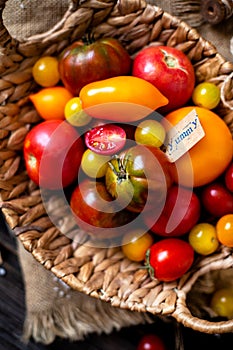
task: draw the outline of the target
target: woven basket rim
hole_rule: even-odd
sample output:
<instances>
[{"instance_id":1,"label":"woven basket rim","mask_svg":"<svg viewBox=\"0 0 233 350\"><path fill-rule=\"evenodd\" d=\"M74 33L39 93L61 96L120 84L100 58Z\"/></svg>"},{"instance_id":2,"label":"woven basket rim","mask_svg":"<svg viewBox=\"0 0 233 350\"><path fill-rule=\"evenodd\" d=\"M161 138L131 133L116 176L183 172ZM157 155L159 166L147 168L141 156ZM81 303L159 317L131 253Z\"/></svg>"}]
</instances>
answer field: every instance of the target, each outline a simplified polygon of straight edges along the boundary
<instances>
[{"instance_id":1,"label":"woven basket rim","mask_svg":"<svg viewBox=\"0 0 233 350\"><path fill-rule=\"evenodd\" d=\"M202 260L201 267L198 271L197 266L181 279L178 284L164 284L149 280L144 271L136 271L135 264L129 263L114 247L106 253L97 248L93 250L96 255L94 264L92 259L81 261L77 271L77 257L73 257L73 245L64 240L61 245L50 250L49 245L59 239L59 231L49 224L45 218L39 219L43 212L43 206L40 202L40 193L30 182L29 186L33 197L22 196L22 192L29 190L25 172L20 173L20 180L25 184L25 188L19 190L17 173L20 162L17 149L11 149L8 140L6 160L9 156L8 177L1 181L2 192L10 194L1 200L1 207L6 220L24 246L40 263L73 288L111 303L114 306L145 312L157 314L171 315L184 325L199 331L209 333L225 333L233 330L233 320L221 322L212 322L196 318L190 313L185 302L186 294L198 277L202 275L207 270L233 267L233 259L231 250L223 249L213 258L206 258ZM153 30L159 32L162 26L166 25L163 34L169 38L165 42L180 48L188 54L194 62L194 66L200 81L206 73L209 81L213 81L221 86L223 104L222 109L225 120L230 126L229 115L232 116L233 105L232 96L228 96L232 80L233 63L226 61L217 51L214 45L201 37L195 29L154 5L150 5L142 0L130 0L113 1L109 0L87 1L73 1L65 17L57 27L44 35L29 38L26 42L20 43L11 39L4 28L0 28L1 50L6 61L3 65L3 79L7 89L16 89L17 85L25 87L23 93L29 94L29 82L27 76L23 82L13 76L17 69L11 73L10 64L14 61L21 72L27 73L27 63L30 68L35 57L33 53L35 49L44 54L53 53L61 49L67 42L66 36L74 32L72 40L83 32L85 25L80 19L80 14L88 16L91 11L90 17L94 24L92 28L97 35L102 36L107 28L100 26L114 13L111 23L108 27L117 33L128 49L133 53L150 42L150 36L157 38L155 33L148 32L141 34L142 30L133 26L137 21L138 17L144 15L142 23L143 30L153 22ZM122 267L118 272L121 278L135 279L131 296L121 290L122 297L105 293L101 281L107 284L103 277L103 266L110 268L110 261L114 262L116 268ZM9 94L6 98L0 113L10 117L19 114L19 110L23 108L27 111L24 123L28 127L28 118L37 121L36 116L26 108L27 99L7 90ZM128 20L125 28L129 28L129 34L120 34L119 25L115 27L115 23L119 16ZM140 40L130 41L126 35L132 35L134 27L138 30ZM157 301L151 302L151 295L150 290L159 290ZM25 135L25 129L19 122L18 126L22 133L19 137L21 143ZM15 137L17 128L11 132L10 141ZM94 267L96 267L97 273L91 277ZM19 200L15 194L18 190L21 196ZM177 35L181 35L180 41L176 41ZM22 62L27 62L26 67L22 67ZM138 293L137 288L141 290L142 296ZM64 266L68 260L70 266ZM138 283L138 277L142 282Z\"/></svg>"}]
</instances>

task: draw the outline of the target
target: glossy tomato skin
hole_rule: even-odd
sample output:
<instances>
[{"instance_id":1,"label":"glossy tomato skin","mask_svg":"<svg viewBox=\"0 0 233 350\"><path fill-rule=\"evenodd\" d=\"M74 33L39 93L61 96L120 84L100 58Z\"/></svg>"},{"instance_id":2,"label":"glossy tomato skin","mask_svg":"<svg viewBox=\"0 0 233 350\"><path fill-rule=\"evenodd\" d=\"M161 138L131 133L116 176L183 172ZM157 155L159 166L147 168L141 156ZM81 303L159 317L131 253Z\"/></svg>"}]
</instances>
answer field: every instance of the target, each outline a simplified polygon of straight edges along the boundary
<instances>
[{"instance_id":1,"label":"glossy tomato skin","mask_svg":"<svg viewBox=\"0 0 233 350\"><path fill-rule=\"evenodd\" d=\"M225 172L225 184L228 190L232 192L233 192L233 162L231 162L231 163L228 167Z\"/></svg>"},{"instance_id":2,"label":"glossy tomato skin","mask_svg":"<svg viewBox=\"0 0 233 350\"><path fill-rule=\"evenodd\" d=\"M171 237L181 236L189 232L190 229L196 224L200 217L201 208L200 201L197 195L190 189L181 187L182 186L173 185L168 191L166 200L163 211L159 217L156 221L154 220L153 211L143 214L144 221L148 228L157 235Z\"/></svg>"},{"instance_id":3,"label":"glossy tomato skin","mask_svg":"<svg viewBox=\"0 0 233 350\"><path fill-rule=\"evenodd\" d=\"M78 133L74 128L65 121L57 120L51 120L42 122L31 129L27 135L24 142L24 149L23 149L26 168L29 177L38 185L44 188L53 190L68 186L76 180L78 176L78 173L84 148L83 142Z\"/></svg>"},{"instance_id":4,"label":"glossy tomato skin","mask_svg":"<svg viewBox=\"0 0 233 350\"><path fill-rule=\"evenodd\" d=\"M232 214L233 212L233 194L225 187L223 183L218 182L214 182L204 187L201 194L201 200L203 205L207 212L214 216L215 217L220 217L227 214Z\"/></svg>"},{"instance_id":5,"label":"glossy tomato skin","mask_svg":"<svg viewBox=\"0 0 233 350\"><path fill-rule=\"evenodd\" d=\"M137 121L149 115L158 108L167 104L168 100L154 85L147 81L138 77L129 75L127 76L117 76L93 82L86 85L80 90L79 96L82 102L83 109L86 113L94 118L107 120L111 120L115 122L125 123Z\"/></svg>"},{"instance_id":6,"label":"glossy tomato skin","mask_svg":"<svg viewBox=\"0 0 233 350\"><path fill-rule=\"evenodd\" d=\"M140 340L137 347L137 350L166 350L166 347L164 341L158 335L154 334L145 334Z\"/></svg>"},{"instance_id":7,"label":"glossy tomato skin","mask_svg":"<svg viewBox=\"0 0 233 350\"><path fill-rule=\"evenodd\" d=\"M120 210L107 191L105 187L104 183L87 179L82 180L77 187L73 190L70 201L70 205L78 225L96 239L118 237L125 233L124 228L121 227L129 222L135 217L129 212L124 210Z\"/></svg>"},{"instance_id":8,"label":"glossy tomato skin","mask_svg":"<svg viewBox=\"0 0 233 350\"><path fill-rule=\"evenodd\" d=\"M120 151L124 147L126 140L126 133L122 127L112 124L105 124L91 129L85 133L85 140L86 146L94 152L104 155L111 155Z\"/></svg>"},{"instance_id":9,"label":"glossy tomato skin","mask_svg":"<svg viewBox=\"0 0 233 350\"><path fill-rule=\"evenodd\" d=\"M160 109L162 113L170 111L182 106L191 98L195 83L195 75L193 66L188 57L181 51L173 47L163 46L151 46L143 49L138 53L134 59L132 73L135 76L140 77L150 82L155 86L168 98L169 102L167 105Z\"/></svg>"},{"instance_id":10,"label":"glossy tomato skin","mask_svg":"<svg viewBox=\"0 0 233 350\"><path fill-rule=\"evenodd\" d=\"M147 253L147 257L146 264L149 268L152 278L156 278L162 281L167 282L173 281L181 277L189 270L193 263L194 259L194 251L190 244L185 241L178 238L166 238L153 244L150 248Z\"/></svg>"},{"instance_id":11,"label":"glossy tomato skin","mask_svg":"<svg viewBox=\"0 0 233 350\"><path fill-rule=\"evenodd\" d=\"M167 114L161 122L165 127L167 132L174 126L176 125L191 112L195 109L201 125L206 135L198 142L186 153L175 161L178 176L175 182L186 187L198 187L206 185L215 180L224 173L225 170L232 160L233 148L233 142L230 130L222 118L212 111L198 106L190 106L182 107Z\"/></svg>"},{"instance_id":12,"label":"glossy tomato skin","mask_svg":"<svg viewBox=\"0 0 233 350\"><path fill-rule=\"evenodd\" d=\"M168 190L173 182L173 174L175 170L164 153L159 148L147 146L137 145L126 150L111 160L105 176L107 190L111 194L113 198L118 198L122 203L126 202L126 208L133 212L140 212L147 206L146 210L151 210L151 208L156 208L156 210L160 211L165 199Z\"/></svg>"},{"instance_id":13,"label":"glossy tomato skin","mask_svg":"<svg viewBox=\"0 0 233 350\"><path fill-rule=\"evenodd\" d=\"M59 71L63 84L77 97L82 87L91 82L108 78L119 75L126 75L130 73L131 67L131 59L128 53L120 43L119 41L113 38L102 38L91 43L85 43L82 41L75 42L65 49L60 58L59 63Z\"/></svg>"}]
</instances>

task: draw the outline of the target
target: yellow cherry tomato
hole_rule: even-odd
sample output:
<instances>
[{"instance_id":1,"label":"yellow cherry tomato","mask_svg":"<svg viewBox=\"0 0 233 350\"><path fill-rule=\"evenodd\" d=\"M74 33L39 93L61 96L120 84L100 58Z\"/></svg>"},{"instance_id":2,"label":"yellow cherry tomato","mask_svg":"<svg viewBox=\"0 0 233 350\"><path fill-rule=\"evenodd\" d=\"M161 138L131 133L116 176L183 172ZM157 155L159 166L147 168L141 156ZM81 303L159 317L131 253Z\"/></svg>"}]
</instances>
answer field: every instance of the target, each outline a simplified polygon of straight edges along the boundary
<instances>
[{"instance_id":1,"label":"yellow cherry tomato","mask_svg":"<svg viewBox=\"0 0 233 350\"><path fill-rule=\"evenodd\" d=\"M219 245L219 242L217 238L217 234L215 226L211 224L207 223L199 223L194 226L191 230L188 237L190 245L192 246L195 251L196 252L202 255L207 255L211 254L216 251Z\"/></svg>"},{"instance_id":2,"label":"yellow cherry tomato","mask_svg":"<svg viewBox=\"0 0 233 350\"><path fill-rule=\"evenodd\" d=\"M86 125L92 120L92 119L93 118L83 111L81 101L79 97L73 97L66 103L64 112L66 120L71 124L78 127Z\"/></svg>"},{"instance_id":3,"label":"yellow cherry tomato","mask_svg":"<svg viewBox=\"0 0 233 350\"><path fill-rule=\"evenodd\" d=\"M92 178L99 178L104 176L107 170L108 166L108 161L112 158L109 156L98 154L89 149L86 149L82 156L81 165L81 167L85 174Z\"/></svg>"},{"instance_id":4,"label":"yellow cherry tomato","mask_svg":"<svg viewBox=\"0 0 233 350\"><path fill-rule=\"evenodd\" d=\"M229 319L233 319L233 289L231 288L222 288L216 291L215 291L212 297L210 305L213 310L215 311L218 316L225 317Z\"/></svg>"},{"instance_id":5,"label":"yellow cherry tomato","mask_svg":"<svg viewBox=\"0 0 233 350\"><path fill-rule=\"evenodd\" d=\"M40 58L39 58L34 65L32 69L32 74L35 81L40 85L44 87L50 87L54 86L58 83L60 79L60 75L58 69L58 59L55 57L49 56L45 56Z\"/></svg>"},{"instance_id":6,"label":"yellow cherry tomato","mask_svg":"<svg viewBox=\"0 0 233 350\"><path fill-rule=\"evenodd\" d=\"M164 142L166 134L165 128L164 128L162 124L155 120L146 119L139 123L135 131L135 140L137 143L156 147L161 147Z\"/></svg>"},{"instance_id":7,"label":"yellow cherry tomato","mask_svg":"<svg viewBox=\"0 0 233 350\"><path fill-rule=\"evenodd\" d=\"M199 84L193 89L192 99L195 105L205 108L210 109L210 110L216 108L220 101L220 88L214 84L210 82L204 82Z\"/></svg>"}]
</instances>

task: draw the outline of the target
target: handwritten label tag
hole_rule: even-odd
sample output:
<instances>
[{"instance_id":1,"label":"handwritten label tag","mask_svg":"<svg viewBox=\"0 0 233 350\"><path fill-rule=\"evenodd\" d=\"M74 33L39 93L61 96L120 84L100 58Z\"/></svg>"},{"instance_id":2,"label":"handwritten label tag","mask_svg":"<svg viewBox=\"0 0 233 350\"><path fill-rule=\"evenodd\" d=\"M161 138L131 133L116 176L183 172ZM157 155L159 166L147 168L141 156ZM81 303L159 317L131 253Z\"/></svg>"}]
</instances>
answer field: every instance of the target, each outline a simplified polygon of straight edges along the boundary
<instances>
[{"instance_id":1,"label":"handwritten label tag","mask_svg":"<svg viewBox=\"0 0 233 350\"><path fill-rule=\"evenodd\" d=\"M206 135L200 123L197 113L195 109L194 109L189 113L179 122L167 132L166 144L166 154L170 161L174 162L181 157L186 153L198 142Z\"/></svg>"}]
</instances>

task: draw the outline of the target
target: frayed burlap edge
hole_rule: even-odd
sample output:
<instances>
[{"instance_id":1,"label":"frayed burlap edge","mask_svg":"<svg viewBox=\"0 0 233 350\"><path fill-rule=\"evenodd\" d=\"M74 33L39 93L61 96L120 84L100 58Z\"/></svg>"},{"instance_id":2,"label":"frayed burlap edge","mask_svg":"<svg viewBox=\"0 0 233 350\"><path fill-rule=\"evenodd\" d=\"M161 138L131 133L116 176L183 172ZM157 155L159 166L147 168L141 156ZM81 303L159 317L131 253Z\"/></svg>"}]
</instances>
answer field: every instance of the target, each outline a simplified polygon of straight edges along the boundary
<instances>
[{"instance_id":1,"label":"frayed burlap edge","mask_svg":"<svg viewBox=\"0 0 233 350\"><path fill-rule=\"evenodd\" d=\"M55 277L51 272L47 270L33 258L31 254L26 251L20 241L18 241L18 250L20 263L25 286L26 309L26 313L22 338L23 342L28 342L31 337L37 342L45 344L50 344L58 337L71 340L72 341L83 340L88 334L95 333L99 334L104 333L108 334L115 330L120 330L121 328L139 324L152 323L154 319L152 315L116 308L107 303L71 289L63 282Z\"/></svg>"}]
</instances>

